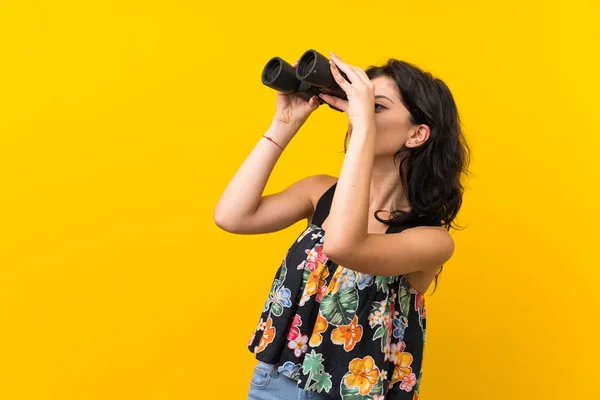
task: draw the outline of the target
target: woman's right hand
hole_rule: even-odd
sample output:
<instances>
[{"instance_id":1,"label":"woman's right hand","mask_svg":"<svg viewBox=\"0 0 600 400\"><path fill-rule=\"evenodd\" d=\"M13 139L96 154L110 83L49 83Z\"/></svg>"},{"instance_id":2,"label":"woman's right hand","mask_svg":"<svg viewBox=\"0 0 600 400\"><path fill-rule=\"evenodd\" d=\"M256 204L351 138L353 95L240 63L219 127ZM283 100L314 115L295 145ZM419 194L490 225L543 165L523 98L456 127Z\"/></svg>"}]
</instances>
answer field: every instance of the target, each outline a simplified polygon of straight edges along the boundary
<instances>
[{"instance_id":1,"label":"woman's right hand","mask_svg":"<svg viewBox=\"0 0 600 400\"><path fill-rule=\"evenodd\" d=\"M307 101L293 94L285 94L277 91L276 110L274 118L274 122L276 122L298 128L304 124L312 112L316 110L321 104L320 100L318 96L314 96ZM296 68L298 62L295 62L292 67Z\"/></svg>"}]
</instances>

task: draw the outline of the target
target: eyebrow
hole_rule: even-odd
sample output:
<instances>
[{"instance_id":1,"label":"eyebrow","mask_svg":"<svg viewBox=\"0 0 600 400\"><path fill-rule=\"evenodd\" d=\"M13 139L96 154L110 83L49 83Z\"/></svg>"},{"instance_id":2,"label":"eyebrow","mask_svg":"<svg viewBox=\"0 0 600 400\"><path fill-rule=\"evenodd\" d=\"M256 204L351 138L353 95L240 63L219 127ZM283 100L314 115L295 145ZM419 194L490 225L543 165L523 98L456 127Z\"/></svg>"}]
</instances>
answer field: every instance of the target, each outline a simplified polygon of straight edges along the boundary
<instances>
[{"instance_id":1,"label":"eyebrow","mask_svg":"<svg viewBox=\"0 0 600 400\"><path fill-rule=\"evenodd\" d=\"M388 100L393 104L394 102L389 98L383 95L377 95L376 94L375 99L382 98L384 98Z\"/></svg>"}]
</instances>

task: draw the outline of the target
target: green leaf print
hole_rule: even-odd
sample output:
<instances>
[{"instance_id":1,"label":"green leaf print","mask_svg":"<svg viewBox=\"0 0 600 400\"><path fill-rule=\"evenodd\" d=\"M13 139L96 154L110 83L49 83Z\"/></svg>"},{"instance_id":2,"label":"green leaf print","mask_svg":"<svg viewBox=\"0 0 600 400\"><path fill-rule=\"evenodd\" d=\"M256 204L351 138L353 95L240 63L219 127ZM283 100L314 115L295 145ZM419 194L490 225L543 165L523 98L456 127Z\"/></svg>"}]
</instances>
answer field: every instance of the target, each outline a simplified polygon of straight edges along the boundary
<instances>
[{"instance_id":1,"label":"green leaf print","mask_svg":"<svg viewBox=\"0 0 600 400\"><path fill-rule=\"evenodd\" d=\"M374 312L380 310L381 304L379 301L374 301L372 304L371 312Z\"/></svg>"},{"instance_id":2,"label":"green leaf print","mask_svg":"<svg viewBox=\"0 0 600 400\"><path fill-rule=\"evenodd\" d=\"M389 332L389 328L385 326L381 326L377 328L373 337L373 342L377 339L381 338L381 350L385 352L385 347L390 341Z\"/></svg>"},{"instance_id":3,"label":"green leaf print","mask_svg":"<svg viewBox=\"0 0 600 400\"><path fill-rule=\"evenodd\" d=\"M370 396L372 397L374 395L379 395L383 394L384 390L384 381L380 379L374 384L369 395Z\"/></svg>"},{"instance_id":4,"label":"green leaf print","mask_svg":"<svg viewBox=\"0 0 600 400\"><path fill-rule=\"evenodd\" d=\"M379 339L379 338L383 337L385 330L386 330L384 326L381 326L377 328L373 337L373 340Z\"/></svg>"},{"instance_id":5,"label":"green leaf print","mask_svg":"<svg viewBox=\"0 0 600 400\"><path fill-rule=\"evenodd\" d=\"M357 387L349 387L343 384L341 390L341 395L343 400L361 400L365 399L366 396L362 396L359 392L359 388Z\"/></svg>"},{"instance_id":6,"label":"green leaf print","mask_svg":"<svg viewBox=\"0 0 600 400\"><path fill-rule=\"evenodd\" d=\"M408 316L410 307L410 300L411 298L410 289L406 281L403 277L400 283L399 301L400 305L400 311L401 315Z\"/></svg>"},{"instance_id":7,"label":"green leaf print","mask_svg":"<svg viewBox=\"0 0 600 400\"><path fill-rule=\"evenodd\" d=\"M388 277L384 276L377 276L375 280L376 286L378 290L381 290L387 293L389 289L389 283L394 282L392 281L396 278L393 276Z\"/></svg>"},{"instance_id":8,"label":"green leaf print","mask_svg":"<svg viewBox=\"0 0 600 400\"><path fill-rule=\"evenodd\" d=\"M323 372L324 372L324 366L321 364L324 360L322 354L318 353L313 349L310 354L306 353L305 358L303 362L302 367L303 374L308 375L308 382L310 382L313 378L315 376Z\"/></svg>"},{"instance_id":9,"label":"green leaf print","mask_svg":"<svg viewBox=\"0 0 600 400\"><path fill-rule=\"evenodd\" d=\"M305 359L302 366L303 372L305 374L316 374L323 370L324 368L322 364L324 360L322 354L318 353L317 354L314 349L310 352L305 355Z\"/></svg>"},{"instance_id":10,"label":"green leaf print","mask_svg":"<svg viewBox=\"0 0 600 400\"><path fill-rule=\"evenodd\" d=\"M271 309L272 313L276 316L281 316L283 312L283 306L281 303L275 302L274 302Z\"/></svg>"},{"instance_id":11,"label":"green leaf print","mask_svg":"<svg viewBox=\"0 0 600 400\"><path fill-rule=\"evenodd\" d=\"M319 392L325 391L328 394L331 389L332 385L331 376L330 374L323 371L311 377L316 382L310 386L309 390L315 390Z\"/></svg>"},{"instance_id":12,"label":"green leaf print","mask_svg":"<svg viewBox=\"0 0 600 400\"><path fill-rule=\"evenodd\" d=\"M341 395L343 400L372 400L375 395L379 395L383 394L384 388L384 380L378 380L372 387L368 394L362 395L360 393L360 387L350 387L345 384L343 379L342 381L341 390Z\"/></svg>"},{"instance_id":13,"label":"green leaf print","mask_svg":"<svg viewBox=\"0 0 600 400\"><path fill-rule=\"evenodd\" d=\"M321 305L321 313L326 320L331 324L336 326L343 325L349 325L352 321L355 315L358 305L358 293L356 288L349 288L349 289L331 294L327 294L322 300Z\"/></svg>"},{"instance_id":14,"label":"green leaf print","mask_svg":"<svg viewBox=\"0 0 600 400\"><path fill-rule=\"evenodd\" d=\"M302 287L304 287L305 289L309 277L311 273L311 269L305 266L303 270L303 280Z\"/></svg>"},{"instance_id":15,"label":"green leaf print","mask_svg":"<svg viewBox=\"0 0 600 400\"><path fill-rule=\"evenodd\" d=\"M284 281L287 274L287 270L286 261L284 258L281 268L280 273L278 279L281 284L283 284Z\"/></svg>"}]
</instances>

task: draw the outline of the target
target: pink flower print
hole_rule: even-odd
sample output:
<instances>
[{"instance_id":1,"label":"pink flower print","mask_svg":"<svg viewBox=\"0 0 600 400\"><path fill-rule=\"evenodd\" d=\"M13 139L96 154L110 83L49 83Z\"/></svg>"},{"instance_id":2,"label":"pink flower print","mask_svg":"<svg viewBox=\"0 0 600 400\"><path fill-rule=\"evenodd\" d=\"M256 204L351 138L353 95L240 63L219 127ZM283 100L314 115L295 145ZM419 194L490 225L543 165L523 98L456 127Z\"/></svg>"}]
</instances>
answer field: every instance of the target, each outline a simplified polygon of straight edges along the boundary
<instances>
[{"instance_id":1,"label":"pink flower print","mask_svg":"<svg viewBox=\"0 0 600 400\"><path fill-rule=\"evenodd\" d=\"M306 260L304 260L297 266L297 270L303 270L305 268L306 264Z\"/></svg>"},{"instance_id":2,"label":"pink flower print","mask_svg":"<svg viewBox=\"0 0 600 400\"><path fill-rule=\"evenodd\" d=\"M319 263L325 264L328 258L322 251L322 245L319 245L309 250L306 250L307 256L306 262L305 266L309 268L311 272L316 270L319 266Z\"/></svg>"},{"instance_id":3,"label":"pink flower print","mask_svg":"<svg viewBox=\"0 0 600 400\"><path fill-rule=\"evenodd\" d=\"M391 346L395 346L395 344L390 345L388 342L384 347L384 361L386 361L390 360L391 352ZM392 361L393 363L393 360Z\"/></svg>"},{"instance_id":4,"label":"pink flower print","mask_svg":"<svg viewBox=\"0 0 600 400\"><path fill-rule=\"evenodd\" d=\"M387 313L383 315L383 323L386 327L391 328L392 324L392 320L390 314Z\"/></svg>"},{"instance_id":5,"label":"pink flower print","mask_svg":"<svg viewBox=\"0 0 600 400\"><path fill-rule=\"evenodd\" d=\"M371 328L372 328L378 324L378 317L376 313L371 313L369 316L369 324Z\"/></svg>"},{"instance_id":6,"label":"pink flower print","mask_svg":"<svg viewBox=\"0 0 600 400\"><path fill-rule=\"evenodd\" d=\"M400 387L401 389L407 391L405 392L410 392L416 383L416 376L413 372L409 375L404 377L401 382Z\"/></svg>"},{"instance_id":7,"label":"pink flower print","mask_svg":"<svg viewBox=\"0 0 600 400\"><path fill-rule=\"evenodd\" d=\"M293 327L297 327L301 325L302 325L302 321L300 316L297 314L296 314L293 319L292 324Z\"/></svg>"},{"instance_id":8,"label":"pink flower print","mask_svg":"<svg viewBox=\"0 0 600 400\"><path fill-rule=\"evenodd\" d=\"M327 262L328 258L323 252L323 245L319 245L316 249L317 249L317 261L319 261L323 264L325 264Z\"/></svg>"},{"instance_id":9,"label":"pink flower print","mask_svg":"<svg viewBox=\"0 0 600 400\"><path fill-rule=\"evenodd\" d=\"M317 258L317 252L314 247L313 249L309 249L305 250L306 254L307 254L306 261L306 266L311 270L309 271L313 271L316 269L317 265L316 256Z\"/></svg>"},{"instance_id":10,"label":"pink flower print","mask_svg":"<svg viewBox=\"0 0 600 400\"><path fill-rule=\"evenodd\" d=\"M383 314L383 312L384 314L386 309L387 303L387 301L386 300L382 300L380 303L379 311Z\"/></svg>"},{"instance_id":11,"label":"pink flower print","mask_svg":"<svg viewBox=\"0 0 600 400\"><path fill-rule=\"evenodd\" d=\"M288 342L288 348L294 350L294 354L296 357L300 357L301 355L307 351L308 345L307 346L308 340L308 335L304 335L300 336L299 334L299 336L295 338L295 339Z\"/></svg>"},{"instance_id":12,"label":"pink flower print","mask_svg":"<svg viewBox=\"0 0 600 400\"><path fill-rule=\"evenodd\" d=\"M400 351L400 344L398 343L392 343L390 347L390 353L389 357L390 361L394 363L401 357L402 351L401 349Z\"/></svg>"},{"instance_id":13,"label":"pink flower print","mask_svg":"<svg viewBox=\"0 0 600 400\"><path fill-rule=\"evenodd\" d=\"M317 293L315 298L316 302L320 303L324 297L326 293L327 289L327 287L328 286L324 285L320 287L318 292Z\"/></svg>"},{"instance_id":14,"label":"pink flower print","mask_svg":"<svg viewBox=\"0 0 600 400\"><path fill-rule=\"evenodd\" d=\"M378 310L374 312L374 314L376 319L376 323L377 325L382 324L383 320L383 314Z\"/></svg>"},{"instance_id":15,"label":"pink flower print","mask_svg":"<svg viewBox=\"0 0 600 400\"><path fill-rule=\"evenodd\" d=\"M300 330L296 327L291 327L287 337L288 340L291 341L297 339L297 338L300 334Z\"/></svg>"},{"instance_id":16,"label":"pink flower print","mask_svg":"<svg viewBox=\"0 0 600 400\"><path fill-rule=\"evenodd\" d=\"M300 334L300 330L298 327L303 324L302 323L301 318L298 314L296 314L291 324L290 330L287 337L290 341L296 340Z\"/></svg>"}]
</instances>

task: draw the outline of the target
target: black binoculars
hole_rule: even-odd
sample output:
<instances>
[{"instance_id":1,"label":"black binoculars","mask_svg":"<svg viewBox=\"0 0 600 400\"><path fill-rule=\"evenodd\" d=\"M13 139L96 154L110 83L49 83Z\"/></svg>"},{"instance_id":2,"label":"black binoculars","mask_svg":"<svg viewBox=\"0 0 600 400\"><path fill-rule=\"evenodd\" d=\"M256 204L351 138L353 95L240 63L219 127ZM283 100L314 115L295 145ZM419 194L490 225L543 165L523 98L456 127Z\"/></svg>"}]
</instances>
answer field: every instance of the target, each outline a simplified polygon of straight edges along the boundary
<instances>
[{"instance_id":1,"label":"black binoculars","mask_svg":"<svg viewBox=\"0 0 600 400\"><path fill-rule=\"evenodd\" d=\"M346 93L339 86L331 73L329 59L324 56L315 50L308 50L300 58L295 68L290 64L278 57L274 57L267 62L262 72L262 83L267 86L273 89L286 94L293 94L302 98L308 100L313 96L317 96L321 93L331 95L342 99L347 100ZM347 76L340 70L341 75L347 80ZM340 111L340 110L328 104L330 108ZM325 103L320 97L319 99L321 104Z\"/></svg>"}]
</instances>

